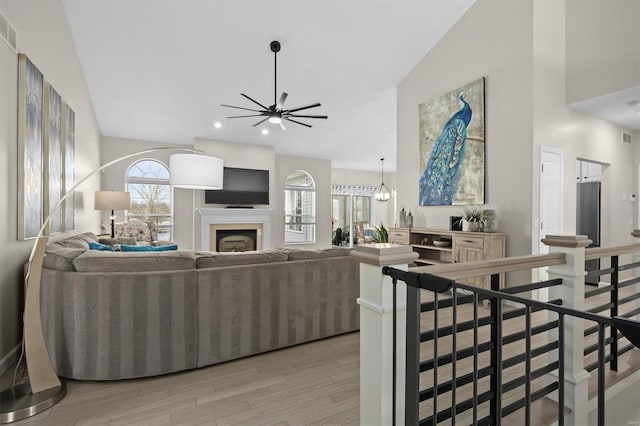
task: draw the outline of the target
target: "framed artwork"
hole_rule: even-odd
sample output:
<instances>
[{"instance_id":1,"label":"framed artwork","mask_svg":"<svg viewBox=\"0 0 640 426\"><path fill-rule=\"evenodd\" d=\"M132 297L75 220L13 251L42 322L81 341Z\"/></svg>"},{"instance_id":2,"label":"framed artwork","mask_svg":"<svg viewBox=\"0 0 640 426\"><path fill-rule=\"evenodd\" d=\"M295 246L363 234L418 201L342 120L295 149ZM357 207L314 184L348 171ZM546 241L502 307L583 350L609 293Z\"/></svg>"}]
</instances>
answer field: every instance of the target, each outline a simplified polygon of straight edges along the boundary
<instances>
[{"instance_id":1,"label":"framed artwork","mask_svg":"<svg viewBox=\"0 0 640 426\"><path fill-rule=\"evenodd\" d=\"M18 240L36 237L42 224L43 214L43 106L44 81L42 74L25 55L19 53L18 92Z\"/></svg>"},{"instance_id":2,"label":"framed artwork","mask_svg":"<svg viewBox=\"0 0 640 426\"><path fill-rule=\"evenodd\" d=\"M44 166L43 170L44 174L43 182L44 192L44 196L43 213L45 218L52 212L48 226L45 229L45 233L50 234L58 233L63 231L62 222L62 209L55 209L62 196L63 157L62 140L62 102L61 97L48 82L45 82L44 89L44 117L45 121L44 132L44 153L43 158Z\"/></svg>"},{"instance_id":3,"label":"framed artwork","mask_svg":"<svg viewBox=\"0 0 640 426\"><path fill-rule=\"evenodd\" d=\"M484 76L444 95L430 99L419 105L419 145L420 153L419 206L485 204L485 127Z\"/></svg>"},{"instance_id":4,"label":"framed artwork","mask_svg":"<svg viewBox=\"0 0 640 426\"><path fill-rule=\"evenodd\" d=\"M61 193L66 194L73 186L75 182L75 169L74 165L75 153L75 112L65 103L62 104L62 151L63 165L62 188ZM74 195L72 192L65 200L61 208L62 214L62 222L64 230L70 230L74 229Z\"/></svg>"}]
</instances>

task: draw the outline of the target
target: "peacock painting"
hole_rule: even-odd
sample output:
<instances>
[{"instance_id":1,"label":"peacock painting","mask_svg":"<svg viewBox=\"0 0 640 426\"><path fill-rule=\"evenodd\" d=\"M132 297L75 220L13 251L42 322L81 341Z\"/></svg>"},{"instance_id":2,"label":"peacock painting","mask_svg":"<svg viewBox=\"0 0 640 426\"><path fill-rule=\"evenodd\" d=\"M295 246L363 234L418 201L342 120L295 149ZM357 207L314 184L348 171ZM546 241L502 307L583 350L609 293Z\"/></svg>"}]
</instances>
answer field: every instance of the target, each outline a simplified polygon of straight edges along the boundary
<instances>
[{"instance_id":1,"label":"peacock painting","mask_svg":"<svg viewBox=\"0 0 640 426\"><path fill-rule=\"evenodd\" d=\"M459 89L420 105L421 149L421 175L419 179L419 202L421 206L451 205L458 204L484 204L484 79L479 79Z\"/></svg>"}]
</instances>

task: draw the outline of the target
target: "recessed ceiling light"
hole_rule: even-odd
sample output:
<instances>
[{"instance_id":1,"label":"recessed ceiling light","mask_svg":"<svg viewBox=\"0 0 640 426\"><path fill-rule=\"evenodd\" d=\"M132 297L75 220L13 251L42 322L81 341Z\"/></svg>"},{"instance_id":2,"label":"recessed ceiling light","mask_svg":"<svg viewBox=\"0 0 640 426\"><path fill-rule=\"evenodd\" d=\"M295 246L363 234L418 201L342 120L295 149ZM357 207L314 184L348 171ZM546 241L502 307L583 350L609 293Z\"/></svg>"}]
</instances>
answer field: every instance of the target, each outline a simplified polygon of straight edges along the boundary
<instances>
[{"instance_id":1,"label":"recessed ceiling light","mask_svg":"<svg viewBox=\"0 0 640 426\"><path fill-rule=\"evenodd\" d=\"M214 127L219 129L220 127L221 129L222 125L220 122L216 121L214 124Z\"/></svg>"},{"instance_id":2,"label":"recessed ceiling light","mask_svg":"<svg viewBox=\"0 0 640 426\"><path fill-rule=\"evenodd\" d=\"M263 128L261 132L264 136L265 135L269 134L269 130L265 128L264 129Z\"/></svg>"},{"instance_id":3,"label":"recessed ceiling light","mask_svg":"<svg viewBox=\"0 0 640 426\"><path fill-rule=\"evenodd\" d=\"M637 110L638 115L640 115L640 101L633 101L628 103L629 106Z\"/></svg>"}]
</instances>

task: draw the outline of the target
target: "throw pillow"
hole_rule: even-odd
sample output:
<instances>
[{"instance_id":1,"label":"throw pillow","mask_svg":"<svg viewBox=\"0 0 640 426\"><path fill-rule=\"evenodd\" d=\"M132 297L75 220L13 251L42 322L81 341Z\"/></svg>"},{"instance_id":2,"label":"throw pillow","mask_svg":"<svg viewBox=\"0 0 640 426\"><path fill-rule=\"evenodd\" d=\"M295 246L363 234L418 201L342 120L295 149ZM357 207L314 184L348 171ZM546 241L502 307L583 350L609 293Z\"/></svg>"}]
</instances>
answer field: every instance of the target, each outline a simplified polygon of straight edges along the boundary
<instances>
[{"instance_id":1,"label":"throw pillow","mask_svg":"<svg viewBox=\"0 0 640 426\"><path fill-rule=\"evenodd\" d=\"M130 245L126 245L122 244L120 247L120 251L125 252L145 252L160 251L164 251L177 250L178 246L175 244L171 245L157 246L150 246Z\"/></svg>"},{"instance_id":2,"label":"throw pillow","mask_svg":"<svg viewBox=\"0 0 640 426\"><path fill-rule=\"evenodd\" d=\"M90 251L91 250L106 251L115 251L113 247L109 245L99 243L95 242L90 242L88 243Z\"/></svg>"}]
</instances>

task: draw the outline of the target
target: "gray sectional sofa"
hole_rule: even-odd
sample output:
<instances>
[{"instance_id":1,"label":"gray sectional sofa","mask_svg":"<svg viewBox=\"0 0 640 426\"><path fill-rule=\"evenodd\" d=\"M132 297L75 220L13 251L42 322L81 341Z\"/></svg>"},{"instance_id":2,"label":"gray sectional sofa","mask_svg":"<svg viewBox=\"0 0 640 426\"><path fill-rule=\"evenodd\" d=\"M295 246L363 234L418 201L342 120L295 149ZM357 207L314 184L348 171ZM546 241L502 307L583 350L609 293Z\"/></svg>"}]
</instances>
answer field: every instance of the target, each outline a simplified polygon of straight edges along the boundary
<instances>
[{"instance_id":1,"label":"gray sectional sofa","mask_svg":"<svg viewBox=\"0 0 640 426\"><path fill-rule=\"evenodd\" d=\"M359 266L346 249L306 250L273 250L239 253L219 253L186 251L146 252L110 252L89 250L87 243L98 240L94 234L86 233L48 244L42 276L42 313L45 338L54 367L61 377L86 380L111 380L152 376L200 367L357 330L359 326L357 298L359 293Z\"/></svg>"}]
</instances>

